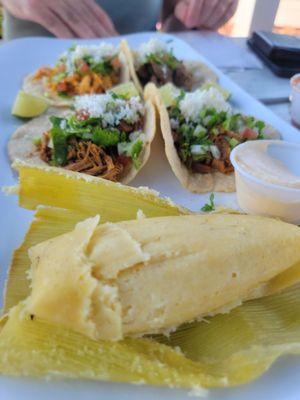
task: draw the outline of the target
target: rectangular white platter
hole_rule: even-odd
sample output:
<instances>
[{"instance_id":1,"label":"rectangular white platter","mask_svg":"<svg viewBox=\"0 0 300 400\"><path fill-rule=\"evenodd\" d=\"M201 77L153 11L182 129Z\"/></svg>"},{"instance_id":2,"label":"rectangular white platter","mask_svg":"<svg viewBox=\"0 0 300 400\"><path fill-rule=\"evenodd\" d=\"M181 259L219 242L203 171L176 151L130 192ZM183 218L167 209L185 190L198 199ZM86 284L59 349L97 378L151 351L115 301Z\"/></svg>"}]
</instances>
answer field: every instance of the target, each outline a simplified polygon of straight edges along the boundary
<instances>
[{"instance_id":1,"label":"rectangular white platter","mask_svg":"<svg viewBox=\"0 0 300 400\"><path fill-rule=\"evenodd\" d=\"M12 174L6 152L7 141L12 133L23 121L11 116L10 112L15 96L20 88L25 75L32 72L42 65L52 65L57 59L58 55L75 42L72 40L61 40L49 38L25 38L2 44L0 48L0 166L0 185L11 185L17 183L17 177ZM46 381L32 379L0 377L0 400L21 400L38 399L49 400L54 398L78 400L83 398L87 400L101 399L110 400L148 400L156 398L168 400L181 400L190 398L187 391L144 386L99 382L58 380ZM208 399L213 400L221 399L240 400L263 400L267 398L274 400L293 400L300 399L299 377L300 373L300 358L285 357L280 360L262 377L253 383L233 389L211 390ZM264 120L279 130L283 139L293 142L300 142L300 133L290 125L282 120L240 88L184 42L171 35L159 34L161 39L169 42L178 58L205 61L219 75L220 83L232 93L232 105L237 108ZM182 188L172 172L164 154L162 141L158 137L153 146L150 160L132 184L136 186L148 186L171 198L175 202L195 211L199 210L207 200L209 195L192 194ZM0 193L0 293L3 292L5 278L13 250L20 244L32 217L32 212L19 208L15 197ZM153 33L142 33L126 36L130 45L134 48L154 35ZM216 194L216 204L237 207L234 194ZM121 38L104 39L116 45ZM75 41L79 43L98 43L98 40ZM215 246L222 246L220 242Z\"/></svg>"}]
</instances>

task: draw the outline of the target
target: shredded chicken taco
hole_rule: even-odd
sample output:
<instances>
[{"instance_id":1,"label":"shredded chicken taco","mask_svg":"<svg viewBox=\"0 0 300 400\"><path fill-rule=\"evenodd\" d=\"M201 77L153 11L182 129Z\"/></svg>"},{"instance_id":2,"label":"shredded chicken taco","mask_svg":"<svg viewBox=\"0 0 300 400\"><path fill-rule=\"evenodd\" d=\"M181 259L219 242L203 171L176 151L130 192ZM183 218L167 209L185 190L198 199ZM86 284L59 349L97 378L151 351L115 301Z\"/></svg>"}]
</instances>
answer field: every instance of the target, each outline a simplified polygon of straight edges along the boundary
<instances>
[{"instance_id":1,"label":"shredded chicken taco","mask_svg":"<svg viewBox=\"0 0 300 400\"><path fill-rule=\"evenodd\" d=\"M199 87L207 81L217 81L217 76L212 70L203 63L196 61L183 61L178 59L173 53L172 49L163 41L153 38L146 42L141 44L137 51L132 51L129 47L126 41L122 41L120 46L126 58L129 68L131 77L137 87L142 94L143 88L147 83L152 82L157 86L161 86L169 82L173 83L174 85L187 91L193 90Z\"/></svg>"},{"instance_id":2,"label":"shredded chicken taco","mask_svg":"<svg viewBox=\"0 0 300 400\"><path fill-rule=\"evenodd\" d=\"M115 85L125 82L129 80L129 71L123 54L119 48L107 43L101 43L98 45L74 45L62 54L54 67L41 67L39 70L25 78L23 86L24 91L38 96L42 96L47 98L50 104L57 106L69 106L73 97L77 95L92 94L99 94L105 92Z\"/></svg>"},{"instance_id":3,"label":"shredded chicken taco","mask_svg":"<svg viewBox=\"0 0 300 400\"><path fill-rule=\"evenodd\" d=\"M13 135L8 145L9 156L13 161L17 159L27 161L36 164L45 164L83 173L118 182L127 183L132 180L149 158L151 142L155 134L155 110L153 105L149 100L144 104L139 96L127 97L111 92L104 94L85 95L76 97L74 103L74 111L50 110L51 115L45 115L35 119L17 129Z\"/></svg>"},{"instance_id":4,"label":"shredded chicken taco","mask_svg":"<svg viewBox=\"0 0 300 400\"><path fill-rule=\"evenodd\" d=\"M203 90L199 89L190 94L173 88L173 98L169 95L164 99L163 90L159 90L153 85L148 85L145 91L148 97L155 99L160 117L161 131L164 139L166 154L173 171L183 186L192 192L203 193L211 191L230 192L235 191L234 169L230 159L231 150L239 144L249 140L271 139L280 139L279 133L270 126L252 116L245 115L233 109L222 93L213 86Z\"/></svg>"}]
</instances>

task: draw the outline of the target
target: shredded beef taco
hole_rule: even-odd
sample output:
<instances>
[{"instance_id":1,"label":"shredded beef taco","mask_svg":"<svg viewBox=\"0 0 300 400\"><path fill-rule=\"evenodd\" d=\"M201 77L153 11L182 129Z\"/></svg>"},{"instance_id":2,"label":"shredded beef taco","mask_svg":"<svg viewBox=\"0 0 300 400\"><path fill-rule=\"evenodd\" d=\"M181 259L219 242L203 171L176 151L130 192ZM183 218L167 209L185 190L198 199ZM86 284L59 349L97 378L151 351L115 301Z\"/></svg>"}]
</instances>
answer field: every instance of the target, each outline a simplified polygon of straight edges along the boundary
<instances>
[{"instance_id":1,"label":"shredded beef taco","mask_svg":"<svg viewBox=\"0 0 300 400\"><path fill-rule=\"evenodd\" d=\"M247 116L233 110L220 91L213 87L203 90L199 89L191 93L175 91L172 103L169 96L166 103L160 91L154 85L150 84L145 89L146 98L154 98L160 115L160 125L165 144L166 155L174 173L184 187L193 192L202 193L213 191L226 192L231 192L235 191L234 169L230 159L231 150L239 144L249 140L257 140L271 138L279 140L280 136L277 131L263 122L251 116Z\"/></svg>"},{"instance_id":2,"label":"shredded beef taco","mask_svg":"<svg viewBox=\"0 0 300 400\"><path fill-rule=\"evenodd\" d=\"M23 84L23 90L28 93L47 98L50 104L56 106L69 106L74 96L88 94L99 94L105 92L115 85L125 82L129 80L129 70L124 56L119 48L107 43L101 43L98 45L75 45L62 54L54 67L43 67L34 73L26 77Z\"/></svg>"},{"instance_id":3,"label":"shredded beef taco","mask_svg":"<svg viewBox=\"0 0 300 400\"><path fill-rule=\"evenodd\" d=\"M129 47L127 41L122 41L120 46L126 58L131 77L138 89L143 93L143 88L147 83L151 82L158 86L161 86L169 82L182 89L189 91L193 90L199 87L207 81L217 81L217 76L212 70L203 63L196 61L184 61L177 59L166 43L155 38L151 38L148 42L141 44L137 51L132 51Z\"/></svg>"},{"instance_id":4,"label":"shredded beef taco","mask_svg":"<svg viewBox=\"0 0 300 400\"><path fill-rule=\"evenodd\" d=\"M127 183L132 180L148 159L150 154L150 146L155 134L155 109L151 101L142 102L140 96L126 97L111 92L104 94L79 96L75 98L74 105L75 111L64 111L60 109L50 110L48 114L35 119L17 129L8 144L8 152L12 161L18 159L37 164L46 164L84 173L113 181Z\"/></svg>"}]
</instances>

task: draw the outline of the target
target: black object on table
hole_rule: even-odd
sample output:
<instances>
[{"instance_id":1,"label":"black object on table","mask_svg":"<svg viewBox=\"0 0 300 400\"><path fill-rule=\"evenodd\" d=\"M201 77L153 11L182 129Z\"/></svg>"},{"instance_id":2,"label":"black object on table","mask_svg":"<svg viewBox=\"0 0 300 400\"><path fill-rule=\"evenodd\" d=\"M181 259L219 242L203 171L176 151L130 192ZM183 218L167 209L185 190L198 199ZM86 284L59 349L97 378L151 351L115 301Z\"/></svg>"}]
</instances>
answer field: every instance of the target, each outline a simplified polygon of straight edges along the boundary
<instances>
[{"instance_id":1,"label":"black object on table","mask_svg":"<svg viewBox=\"0 0 300 400\"><path fill-rule=\"evenodd\" d=\"M270 32L259 31L253 33L252 37L248 39L248 44L252 49L264 62L276 75L284 77L290 77L297 73L300 73L300 38L292 36L278 34Z\"/></svg>"}]
</instances>

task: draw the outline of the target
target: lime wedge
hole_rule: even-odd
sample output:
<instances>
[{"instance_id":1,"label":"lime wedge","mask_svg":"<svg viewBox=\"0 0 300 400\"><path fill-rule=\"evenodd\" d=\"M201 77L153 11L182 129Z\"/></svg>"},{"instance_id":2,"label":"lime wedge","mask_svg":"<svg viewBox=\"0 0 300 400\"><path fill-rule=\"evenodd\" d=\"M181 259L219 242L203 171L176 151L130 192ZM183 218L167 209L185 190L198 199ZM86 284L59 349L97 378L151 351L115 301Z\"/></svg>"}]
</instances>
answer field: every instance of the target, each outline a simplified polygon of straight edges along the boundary
<instances>
[{"instance_id":1,"label":"lime wedge","mask_svg":"<svg viewBox=\"0 0 300 400\"><path fill-rule=\"evenodd\" d=\"M126 97L124 98L128 99L132 97L139 96L139 93L136 87L133 82L130 81L130 82L123 83L113 87L110 91L114 93L119 96Z\"/></svg>"},{"instance_id":2,"label":"lime wedge","mask_svg":"<svg viewBox=\"0 0 300 400\"><path fill-rule=\"evenodd\" d=\"M160 93L164 102L166 106L167 108L176 104L176 97L178 97L180 93L180 89L178 89L175 85L171 83L168 83L159 88Z\"/></svg>"},{"instance_id":3,"label":"lime wedge","mask_svg":"<svg viewBox=\"0 0 300 400\"><path fill-rule=\"evenodd\" d=\"M231 94L230 92L221 86L217 83L212 81L209 81L205 83L201 86L201 89L206 90L212 87L218 90L223 96L226 101L230 98Z\"/></svg>"},{"instance_id":4,"label":"lime wedge","mask_svg":"<svg viewBox=\"0 0 300 400\"><path fill-rule=\"evenodd\" d=\"M45 99L27 93L23 91L19 91L14 103L12 110L12 114L19 117L29 118L37 116L41 114L46 111L49 105Z\"/></svg>"}]
</instances>

